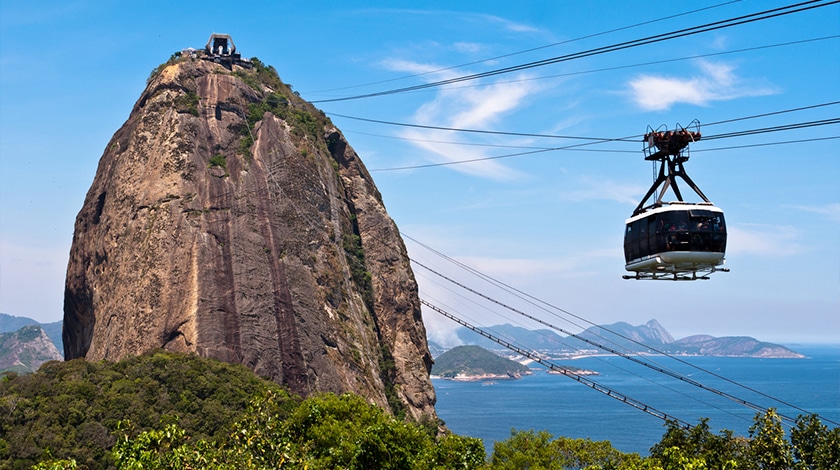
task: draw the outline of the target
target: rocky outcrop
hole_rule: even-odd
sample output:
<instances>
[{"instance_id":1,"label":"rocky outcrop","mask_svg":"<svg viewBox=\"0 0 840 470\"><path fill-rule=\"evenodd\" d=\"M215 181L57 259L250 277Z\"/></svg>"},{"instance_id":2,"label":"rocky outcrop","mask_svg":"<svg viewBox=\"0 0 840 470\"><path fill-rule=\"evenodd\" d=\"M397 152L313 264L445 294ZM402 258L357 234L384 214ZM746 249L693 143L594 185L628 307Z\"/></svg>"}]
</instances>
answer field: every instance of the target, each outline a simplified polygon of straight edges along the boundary
<instances>
[{"instance_id":1,"label":"rocky outcrop","mask_svg":"<svg viewBox=\"0 0 840 470\"><path fill-rule=\"evenodd\" d=\"M37 325L29 325L14 332L0 333L0 372L10 371L22 373L34 372L45 362L63 359L55 345L43 329Z\"/></svg>"},{"instance_id":2,"label":"rocky outcrop","mask_svg":"<svg viewBox=\"0 0 840 470\"><path fill-rule=\"evenodd\" d=\"M429 376L432 361L427 347L416 284L403 243L366 168L342 135L321 112L299 98L281 82L274 69L255 61L252 70L188 58L173 61L153 76L125 124L112 136L76 222L66 281L63 336L66 358L117 359L156 348L188 352L247 366L303 395L318 391L355 392L388 409L403 411L416 420L434 419L435 394Z\"/></svg>"}]
</instances>

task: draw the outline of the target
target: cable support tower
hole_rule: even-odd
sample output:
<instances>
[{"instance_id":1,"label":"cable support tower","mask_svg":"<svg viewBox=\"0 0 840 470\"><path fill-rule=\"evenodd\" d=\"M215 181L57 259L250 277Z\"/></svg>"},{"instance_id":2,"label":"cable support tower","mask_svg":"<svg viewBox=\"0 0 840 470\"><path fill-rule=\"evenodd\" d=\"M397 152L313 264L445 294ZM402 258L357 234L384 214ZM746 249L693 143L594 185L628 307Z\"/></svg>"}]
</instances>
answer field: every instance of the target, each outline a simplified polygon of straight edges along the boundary
<instances>
[{"instance_id":1,"label":"cable support tower","mask_svg":"<svg viewBox=\"0 0 840 470\"><path fill-rule=\"evenodd\" d=\"M421 303L429 308L480 335L500 345L534 361L554 372L559 373L619 401L667 422L675 422L685 429L691 429L691 424L687 422L656 409L641 402L600 384L570 370L545 359L534 352L521 348L503 339L485 331L449 313L424 299L420 299Z\"/></svg>"}]
</instances>

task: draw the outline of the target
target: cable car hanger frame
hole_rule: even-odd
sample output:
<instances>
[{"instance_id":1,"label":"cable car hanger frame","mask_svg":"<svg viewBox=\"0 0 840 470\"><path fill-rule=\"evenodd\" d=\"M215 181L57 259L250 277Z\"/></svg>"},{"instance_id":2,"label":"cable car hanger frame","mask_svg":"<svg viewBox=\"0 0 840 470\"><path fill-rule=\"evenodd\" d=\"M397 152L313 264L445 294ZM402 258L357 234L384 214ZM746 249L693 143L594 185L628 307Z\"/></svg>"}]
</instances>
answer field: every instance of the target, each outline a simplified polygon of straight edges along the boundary
<instances>
[{"instance_id":1,"label":"cable car hanger frame","mask_svg":"<svg viewBox=\"0 0 840 470\"><path fill-rule=\"evenodd\" d=\"M621 276L625 279L650 280L690 280L709 279L708 275L718 271L729 272L723 267L726 243L726 231L723 211L714 205L687 174L683 165L689 159L688 144L700 140L699 121L694 120L686 128L677 124L675 130L654 130L649 126L644 138L643 152L647 161L660 161L658 176L631 216L626 222L624 245L626 262L625 269L636 274ZM679 176L703 201L695 203L685 202L677 182ZM664 194L671 188L678 200L670 202L663 202ZM661 186L661 192L653 203L645 205Z\"/></svg>"}]
</instances>

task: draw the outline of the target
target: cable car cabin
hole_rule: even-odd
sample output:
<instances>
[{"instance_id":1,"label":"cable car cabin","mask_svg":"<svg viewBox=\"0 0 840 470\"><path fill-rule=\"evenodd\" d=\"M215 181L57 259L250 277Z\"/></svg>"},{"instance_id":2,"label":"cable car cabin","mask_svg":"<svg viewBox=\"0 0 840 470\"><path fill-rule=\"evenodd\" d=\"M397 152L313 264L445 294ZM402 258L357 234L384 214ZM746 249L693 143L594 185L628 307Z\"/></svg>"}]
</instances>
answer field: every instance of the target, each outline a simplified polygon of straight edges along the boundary
<instances>
[{"instance_id":1,"label":"cable car cabin","mask_svg":"<svg viewBox=\"0 0 840 470\"><path fill-rule=\"evenodd\" d=\"M718 267L723 264L726 246L726 229L723 211L708 202L698 203L670 202L640 213L626 220L624 244L627 271L635 272L635 276L624 276L625 279L663 279L684 280L707 279L706 275L718 270L728 271Z\"/></svg>"}]
</instances>

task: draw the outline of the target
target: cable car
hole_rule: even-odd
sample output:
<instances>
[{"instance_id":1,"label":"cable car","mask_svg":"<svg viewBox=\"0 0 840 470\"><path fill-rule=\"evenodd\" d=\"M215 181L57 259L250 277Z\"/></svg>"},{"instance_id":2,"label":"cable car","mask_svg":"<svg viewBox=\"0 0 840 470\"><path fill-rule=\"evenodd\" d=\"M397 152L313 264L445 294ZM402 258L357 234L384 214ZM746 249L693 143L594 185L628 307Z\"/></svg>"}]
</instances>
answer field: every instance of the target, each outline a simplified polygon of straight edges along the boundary
<instances>
[{"instance_id":1,"label":"cable car","mask_svg":"<svg viewBox=\"0 0 840 470\"><path fill-rule=\"evenodd\" d=\"M688 144L700 140L699 123L695 119L686 129L678 125L674 131L653 130L649 126L644 138L645 160L660 162L659 173L653 184L626 223L624 242L626 270L634 275L624 275L623 279L680 280L709 279L708 275L717 271L729 272L724 268L727 231L723 210L715 206L685 173L684 164L688 159ZM702 202L688 202L684 201L675 177L681 178L701 198ZM668 188L672 190L678 200L669 202L662 201ZM658 191L661 185L662 190L653 203L646 206L647 201Z\"/></svg>"}]
</instances>

